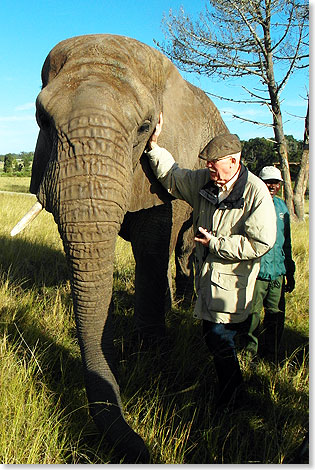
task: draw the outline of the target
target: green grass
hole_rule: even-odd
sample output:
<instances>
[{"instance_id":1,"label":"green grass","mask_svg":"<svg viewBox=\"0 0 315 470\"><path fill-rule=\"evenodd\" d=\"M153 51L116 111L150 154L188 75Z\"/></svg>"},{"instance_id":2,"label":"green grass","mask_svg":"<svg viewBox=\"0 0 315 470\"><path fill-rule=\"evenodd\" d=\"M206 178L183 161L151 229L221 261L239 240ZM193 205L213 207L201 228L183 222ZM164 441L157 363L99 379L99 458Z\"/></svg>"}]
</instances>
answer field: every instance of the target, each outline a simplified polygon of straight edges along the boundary
<instances>
[{"instance_id":1,"label":"green grass","mask_svg":"<svg viewBox=\"0 0 315 470\"><path fill-rule=\"evenodd\" d=\"M287 294L287 314L281 362L278 367L262 360L251 365L241 353L240 359L250 398L247 408L226 416L217 414L213 402L216 392L216 378L213 364L201 336L201 326L192 316L192 309L175 304L167 319L167 340L156 351L139 352L131 334L133 322L134 264L129 244L120 239L117 243L114 280L115 326L115 346L119 363L120 383L126 418L130 424L143 438L150 449L154 464L246 464L250 463L277 464L288 463L301 443L308 427L308 297L309 230L307 222L292 225L294 259L297 265L296 288L292 294ZM79 350L76 337L68 275L61 242L51 215L43 211L33 223L14 239L10 239L10 230L33 203L32 198L25 195L0 194L1 239L0 262L0 378L1 385L0 412L0 464L100 464L117 463L106 443L100 439L88 414Z\"/></svg>"},{"instance_id":2,"label":"green grass","mask_svg":"<svg viewBox=\"0 0 315 470\"><path fill-rule=\"evenodd\" d=\"M0 177L0 191L4 191L24 193L29 193L30 177L6 176L3 175L5 174L1 174Z\"/></svg>"}]
</instances>

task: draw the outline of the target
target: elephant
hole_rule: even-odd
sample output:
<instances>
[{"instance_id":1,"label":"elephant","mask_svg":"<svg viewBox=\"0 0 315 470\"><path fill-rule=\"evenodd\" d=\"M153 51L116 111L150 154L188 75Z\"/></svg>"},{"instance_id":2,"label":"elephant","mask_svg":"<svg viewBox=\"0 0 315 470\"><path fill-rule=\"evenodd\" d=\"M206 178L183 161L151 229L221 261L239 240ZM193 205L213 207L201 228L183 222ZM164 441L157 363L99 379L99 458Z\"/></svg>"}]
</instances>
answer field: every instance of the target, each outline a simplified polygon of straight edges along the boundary
<instances>
[{"instance_id":1,"label":"elephant","mask_svg":"<svg viewBox=\"0 0 315 470\"><path fill-rule=\"evenodd\" d=\"M110 307L112 292L115 244L118 235L130 241L136 264L135 287L135 316L137 329L145 335L163 335L166 297L168 289L168 267L170 254L174 248L179 234L182 241L191 210L186 203L173 199L154 177L145 153L147 143L158 122L162 110L165 123L158 143L169 150L180 165L187 168L200 168L199 154L214 136L227 132L227 128L217 108L202 90L184 80L175 66L163 53L137 40L119 35L97 34L73 37L60 42L49 53L42 67L42 88L36 100L36 117L39 129L32 168L30 192L36 194L40 206L53 214L62 240L69 269L74 312L83 365L86 391L91 415L98 429L112 445L125 455L126 462L150 462L150 455L144 440L127 424L123 413L114 357Z\"/></svg>"}]
</instances>

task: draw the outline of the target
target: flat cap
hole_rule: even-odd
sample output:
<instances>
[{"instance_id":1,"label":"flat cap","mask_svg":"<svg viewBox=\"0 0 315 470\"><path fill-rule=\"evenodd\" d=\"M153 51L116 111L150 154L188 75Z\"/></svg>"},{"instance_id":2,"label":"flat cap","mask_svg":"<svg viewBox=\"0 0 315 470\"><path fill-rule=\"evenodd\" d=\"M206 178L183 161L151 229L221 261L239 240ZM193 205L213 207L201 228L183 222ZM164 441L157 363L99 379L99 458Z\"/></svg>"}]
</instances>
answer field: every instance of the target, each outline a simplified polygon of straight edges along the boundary
<instances>
[{"instance_id":1,"label":"flat cap","mask_svg":"<svg viewBox=\"0 0 315 470\"><path fill-rule=\"evenodd\" d=\"M237 153L241 152L241 143L237 135L228 133L216 136L210 141L198 157L208 161L212 161L221 159L229 155L237 154Z\"/></svg>"}]
</instances>

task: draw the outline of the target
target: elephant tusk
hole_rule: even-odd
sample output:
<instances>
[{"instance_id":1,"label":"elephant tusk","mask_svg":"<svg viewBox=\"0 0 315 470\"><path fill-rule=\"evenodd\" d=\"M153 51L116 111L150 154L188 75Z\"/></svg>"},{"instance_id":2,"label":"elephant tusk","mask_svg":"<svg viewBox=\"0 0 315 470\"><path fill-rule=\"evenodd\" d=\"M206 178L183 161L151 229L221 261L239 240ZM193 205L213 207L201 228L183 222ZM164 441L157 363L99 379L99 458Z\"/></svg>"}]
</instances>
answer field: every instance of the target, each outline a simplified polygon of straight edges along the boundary
<instances>
[{"instance_id":1,"label":"elephant tusk","mask_svg":"<svg viewBox=\"0 0 315 470\"><path fill-rule=\"evenodd\" d=\"M23 217L15 226L12 230L10 234L13 237L23 230L30 222L34 220L41 211L43 207L41 203L37 201L32 207Z\"/></svg>"}]
</instances>

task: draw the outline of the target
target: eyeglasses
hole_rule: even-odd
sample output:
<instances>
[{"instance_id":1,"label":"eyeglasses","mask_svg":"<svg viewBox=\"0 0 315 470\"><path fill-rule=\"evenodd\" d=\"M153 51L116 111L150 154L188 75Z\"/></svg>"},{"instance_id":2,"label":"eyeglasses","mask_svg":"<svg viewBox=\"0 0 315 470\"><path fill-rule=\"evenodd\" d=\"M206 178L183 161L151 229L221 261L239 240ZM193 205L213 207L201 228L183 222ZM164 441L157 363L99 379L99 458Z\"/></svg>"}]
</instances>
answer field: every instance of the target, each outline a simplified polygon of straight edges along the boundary
<instances>
[{"instance_id":1,"label":"eyeglasses","mask_svg":"<svg viewBox=\"0 0 315 470\"><path fill-rule=\"evenodd\" d=\"M207 157L205 157L201 155L199 155L199 158L204 160L208 162L206 163L212 163L214 164L222 160L227 159L232 157L232 155L228 155L224 157L219 158L214 160L208 160Z\"/></svg>"}]
</instances>

